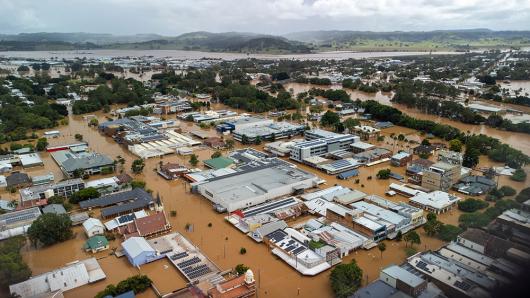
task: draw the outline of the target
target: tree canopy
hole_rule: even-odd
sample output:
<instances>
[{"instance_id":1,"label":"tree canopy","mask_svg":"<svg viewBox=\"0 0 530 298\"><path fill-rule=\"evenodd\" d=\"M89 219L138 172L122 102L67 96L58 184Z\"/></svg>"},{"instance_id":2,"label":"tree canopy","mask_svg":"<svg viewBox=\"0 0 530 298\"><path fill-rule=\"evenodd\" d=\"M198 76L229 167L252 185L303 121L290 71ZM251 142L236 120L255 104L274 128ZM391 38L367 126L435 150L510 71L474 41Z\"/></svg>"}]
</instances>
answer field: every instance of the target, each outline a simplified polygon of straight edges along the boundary
<instances>
[{"instance_id":1,"label":"tree canopy","mask_svg":"<svg viewBox=\"0 0 530 298\"><path fill-rule=\"evenodd\" d=\"M334 293L336 297L341 298L346 298L350 296L358 290L361 285L363 274L363 270L359 267L354 259L348 264L340 264L335 267L332 271L330 276L331 286Z\"/></svg>"},{"instance_id":2,"label":"tree canopy","mask_svg":"<svg viewBox=\"0 0 530 298\"><path fill-rule=\"evenodd\" d=\"M47 246L73 238L72 223L68 215L64 214L44 213L36 219L28 229L28 235L30 239L35 245L39 243L44 244L42 245Z\"/></svg>"}]
</instances>

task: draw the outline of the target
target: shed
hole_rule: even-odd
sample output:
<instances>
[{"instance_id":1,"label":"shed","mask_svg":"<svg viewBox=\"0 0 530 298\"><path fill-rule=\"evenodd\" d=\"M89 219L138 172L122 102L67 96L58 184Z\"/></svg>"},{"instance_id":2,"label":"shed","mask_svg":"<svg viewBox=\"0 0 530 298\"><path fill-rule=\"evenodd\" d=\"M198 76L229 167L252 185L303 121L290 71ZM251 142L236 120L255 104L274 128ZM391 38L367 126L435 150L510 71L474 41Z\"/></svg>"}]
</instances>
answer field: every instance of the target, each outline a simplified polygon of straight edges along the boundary
<instances>
[{"instance_id":1,"label":"shed","mask_svg":"<svg viewBox=\"0 0 530 298\"><path fill-rule=\"evenodd\" d=\"M231 159L226 157L221 156L219 157L206 160L203 161L206 166L213 169L217 169L226 168L233 164L235 162Z\"/></svg>"}]
</instances>

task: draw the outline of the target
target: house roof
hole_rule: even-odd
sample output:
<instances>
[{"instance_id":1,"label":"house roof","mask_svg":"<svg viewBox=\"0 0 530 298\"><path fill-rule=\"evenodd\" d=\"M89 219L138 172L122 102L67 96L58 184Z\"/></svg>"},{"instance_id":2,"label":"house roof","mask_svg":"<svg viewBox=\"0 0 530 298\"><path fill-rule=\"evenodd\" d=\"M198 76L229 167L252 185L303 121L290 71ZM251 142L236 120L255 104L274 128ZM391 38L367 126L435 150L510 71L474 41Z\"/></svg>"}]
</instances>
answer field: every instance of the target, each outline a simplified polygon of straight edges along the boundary
<instances>
[{"instance_id":1,"label":"house roof","mask_svg":"<svg viewBox=\"0 0 530 298\"><path fill-rule=\"evenodd\" d=\"M90 218L83 222L83 226L86 231L89 231L95 227L100 227L104 228L104 227L103 223L99 220L94 218Z\"/></svg>"},{"instance_id":2,"label":"house roof","mask_svg":"<svg viewBox=\"0 0 530 298\"><path fill-rule=\"evenodd\" d=\"M126 253L132 258L134 258L144 252L155 252L155 251L143 237L131 237L122 243L122 246Z\"/></svg>"},{"instance_id":3,"label":"house roof","mask_svg":"<svg viewBox=\"0 0 530 298\"><path fill-rule=\"evenodd\" d=\"M221 156L216 158L205 160L203 161L205 165L209 167L209 168L218 169L225 168L229 166L235 162L231 159L226 157Z\"/></svg>"},{"instance_id":4,"label":"house roof","mask_svg":"<svg viewBox=\"0 0 530 298\"><path fill-rule=\"evenodd\" d=\"M61 204L50 204L42 208L43 213L47 213L62 214L66 214L66 211L63 205Z\"/></svg>"},{"instance_id":5,"label":"house roof","mask_svg":"<svg viewBox=\"0 0 530 298\"><path fill-rule=\"evenodd\" d=\"M86 241L84 246L86 250L87 249L96 249L102 247L107 246L109 243L105 236L100 235L96 235L91 237Z\"/></svg>"},{"instance_id":6,"label":"house roof","mask_svg":"<svg viewBox=\"0 0 530 298\"><path fill-rule=\"evenodd\" d=\"M31 181L30 177L25 173L15 172L8 176L6 178L7 186L14 186L31 182Z\"/></svg>"}]
</instances>

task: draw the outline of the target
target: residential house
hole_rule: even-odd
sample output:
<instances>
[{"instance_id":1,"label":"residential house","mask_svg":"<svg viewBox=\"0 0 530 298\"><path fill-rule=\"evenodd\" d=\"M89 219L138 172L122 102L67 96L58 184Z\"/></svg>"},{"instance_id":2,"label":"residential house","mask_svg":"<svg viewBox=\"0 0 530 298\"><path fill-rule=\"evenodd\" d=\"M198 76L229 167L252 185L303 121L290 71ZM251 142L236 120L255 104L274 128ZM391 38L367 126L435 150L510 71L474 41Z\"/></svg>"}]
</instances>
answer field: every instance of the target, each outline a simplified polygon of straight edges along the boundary
<instances>
[{"instance_id":1,"label":"residential house","mask_svg":"<svg viewBox=\"0 0 530 298\"><path fill-rule=\"evenodd\" d=\"M97 219L93 218L90 218L83 222L83 227L85 232L88 237L91 237L97 235L103 235L105 231L105 227L101 221Z\"/></svg>"},{"instance_id":2,"label":"residential house","mask_svg":"<svg viewBox=\"0 0 530 298\"><path fill-rule=\"evenodd\" d=\"M160 254L142 237L132 237L121 243L123 250L129 261L133 266L137 267L144 264L154 261L163 257L164 255Z\"/></svg>"},{"instance_id":3,"label":"residential house","mask_svg":"<svg viewBox=\"0 0 530 298\"><path fill-rule=\"evenodd\" d=\"M105 236L100 235L96 235L91 237L85 242L84 247L85 251L88 252L95 253L109 249L109 243Z\"/></svg>"}]
</instances>

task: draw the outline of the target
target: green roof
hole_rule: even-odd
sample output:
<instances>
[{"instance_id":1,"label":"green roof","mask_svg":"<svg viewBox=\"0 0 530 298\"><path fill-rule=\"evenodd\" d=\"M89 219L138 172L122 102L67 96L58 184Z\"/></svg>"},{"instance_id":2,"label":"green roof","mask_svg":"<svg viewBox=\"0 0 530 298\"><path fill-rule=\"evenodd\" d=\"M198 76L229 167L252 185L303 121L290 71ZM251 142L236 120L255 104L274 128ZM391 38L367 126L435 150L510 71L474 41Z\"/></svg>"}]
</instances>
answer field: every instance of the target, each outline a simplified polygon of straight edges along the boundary
<instances>
[{"instance_id":1,"label":"green roof","mask_svg":"<svg viewBox=\"0 0 530 298\"><path fill-rule=\"evenodd\" d=\"M106 246L108 245L108 241L105 236L97 235L89 238L86 242L84 246L85 249L95 249Z\"/></svg>"},{"instance_id":2,"label":"green roof","mask_svg":"<svg viewBox=\"0 0 530 298\"><path fill-rule=\"evenodd\" d=\"M209 167L209 168L216 169L226 168L227 167L234 163L235 162L231 159L226 157L221 156L216 158L205 160L203 161L205 165Z\"/></svg>"}]
</instances>

